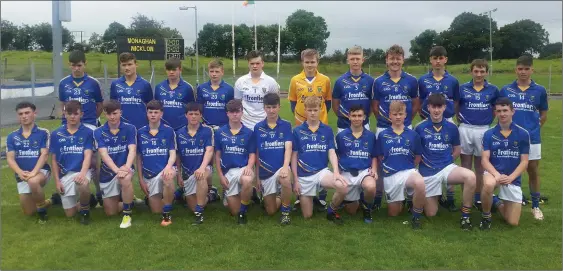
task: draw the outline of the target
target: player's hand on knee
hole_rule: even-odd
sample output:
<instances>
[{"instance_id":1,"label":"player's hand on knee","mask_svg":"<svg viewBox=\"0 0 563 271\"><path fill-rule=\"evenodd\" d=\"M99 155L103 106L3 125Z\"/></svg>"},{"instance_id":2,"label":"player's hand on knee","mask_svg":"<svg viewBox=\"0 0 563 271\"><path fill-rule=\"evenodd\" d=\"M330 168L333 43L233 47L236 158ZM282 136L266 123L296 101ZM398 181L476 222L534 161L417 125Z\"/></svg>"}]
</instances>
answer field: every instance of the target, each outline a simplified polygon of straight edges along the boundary
<instances>
[{"instance_id":1,"label":"player's hand on knee","mask_svg":"<svg viewBox=\"0 0 563 271\"><path fill-rule=\"evenodd\" d=\"M63 194L64 194L64 189L62 183L60 181L56 181L56 188L58 193Z\"/></svg>"},{"instance_id":2,"label":"player's hand on knee","mask_svg":"<svg viewBox=\"0 0 563 271\"><path fill-rule=\"evenodd\" d=\"M292 171L288 168L290 167L282 167L280 171L280 174L279 174L281 178L286 178L290 175L288 174Z\"/></svg>"},{"instance_id":3,"label":"player's hand on knee","mask_svg":"<svg viewBox=\"0 0 563 271\"><path fill-rule=\"evenodd\" d=\"M205 168L198 168L194 173L197 180L201 180L205 178Z\"/></svg>"},{"instance_id":4,"label":"player's hand on knee","mask_svg":"<svg viewBox=\"0 0 563 271\"><path fill-rule=\"evenodd\" d=\"M243 175L248 176L252 176L253 172L251 168L247 166L243 168Z\"/></svg>"},{"instance_id":5,"label":"player's hand on knee","mask_svg":"<svg viewBox=\"0 0 563 271\"><path fill-rule=\"evenodd\" d=\"M299 182L295 182L293 186L293 193L294 191L295 195L300 196L301 194L301 184L300 186Z\"/></svg>"},{"instance_id":6,"label":"player's hand on knee","mask_svg":"<svg viewBox=\"0 0 563 271\"><path fill-rule=\"evenodd\" d=\"M220 178L220 182L224 190L228 190L229 184L229 182L225 176L221 176Z\"/></svg>"}]
</instances>

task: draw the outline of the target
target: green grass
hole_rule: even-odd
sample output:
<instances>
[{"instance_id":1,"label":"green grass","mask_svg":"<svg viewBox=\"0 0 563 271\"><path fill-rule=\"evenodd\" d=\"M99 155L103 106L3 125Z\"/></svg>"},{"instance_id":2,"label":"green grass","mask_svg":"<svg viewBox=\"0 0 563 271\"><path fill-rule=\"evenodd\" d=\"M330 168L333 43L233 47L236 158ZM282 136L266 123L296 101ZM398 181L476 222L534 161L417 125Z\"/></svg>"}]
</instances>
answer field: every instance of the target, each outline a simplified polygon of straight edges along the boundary
<instances>
[{"instance_id":1,"label":"green grass","mask_svg":"<svg viewBox=\"0 0 563 271\"><path fill-rule=\"evenodd\" d=\"M52 79L52 53L44 52L10 51L4 51L1 56L2 64L7 60L4 78L26 81L30 80L29 64L31 60L35 63L36 79ZM552 60L535 60L534 65L535 73L533 77L536 82L548 88L549 84L549 70L550 64L552 70L551 87L550 91L554 93L563 93L561 59ZM104 65L108 66L108 78L117 78L117 54L88 53L87 58L87 72L94 77L104 78ZM489 81L500 87L511 82L515 79L514 68L515 60L493 60L493 74ZM290 78L303 69L299 63L282 63L280 67L280 74L278 81L283 90L288 90ZM342 74L348 70L348 65L344 64L327 63L321 62L318 70L330 77L333 83ZM196 81L195 57L186 57L183 63L183 77L194 85ZM461 65L449 65L447 68L450 73L457 77L461 84L470 80L469 65L463 64ZM155 68L155 82L159 82L165 79L164 61L153 61L152 63ZM234 83L232 59L222 59L225 67L225 80L229 83ZM418 77L428 71L428 66L424 65L414 66L405 66L406 71ZM138 73L146 78L150 78L151 72L149 61L139 61ZM386 70L385 65L372 65L370 69L368 65L364 65L364 70L374 76L378 76ZM245 59L239 59L235 78L247 73L248 69ZM271 76L276 77L276 62L267 62L264 71ZM199 57L200 67L206 66L211 58ZM68 53L64 53L63 58L65 65L68 58ZM200 68L200 83L203 78L203 72ZM65 68L65 73L69 70Z\"/></svg>"},{"instance_id":2,"label":"green grass","mask_svg":"<svg viewBox=\"0 0 563 271\"><path fill-rule=\"evenodd\" d=\"M436 218L423 219L423 231L413 232L408 225L402 223L410 218L407 212L396 218L387 217L385 207L374 215L374 221L371 225L364 224L359 214L352 217L344 215L345 225L339 226L328 223L323 213L316 213L311 220L303 220L298 213L292 213L292 225L284 228L278 225L277 217L265 217L259 206L251 206L247 226L238 226L221 203L213 203L206 209L206 223L198 227L190 226L194 214L175 204L173 225L166 228L159 227L160 217L149 213L145 205L134 208L133 226L126 230L119 229L120 217L105 217L102 209L92 210L92 225L81 226L76 219L65 218L61 206L49 210L50 220L46 225L38 225L33 218L24 217L20 211L13 174L2 160L1 181L2 252L3 259L0 269L102 269L123 270L168 269L411 269L561 269L562 216L561 201L561 158L562 152L561 101L551 101L548 121L542 130L543 142L543 159L541 163L542 192L549 197L549 202L542 207L546 219L540 222L533 220L529 206L523 207L520 227L511 227L503 223L498 214L493 215L494 223L491 232L482 232L475 228L472 232L462 232L459 228L459 213L449 213L441 208ZM51 130L59 125L59 120L42 122L39 124ZM291 120L288 103L284 101L282 116ZM481 216L475 209L472 215L474 226L478 225ZM45 190L50 194L55 190L52 179ZM524 191L528 195L527 176L523 176ZM0 130L4 138L14 127ZM330 123L335 127L334 113L330 112ZM459 206L461 194L458 187L456 199ZM135 180L136 195L141 194ZM219 184L215 175L214 183Z\"/></svg>"}]
</instances>

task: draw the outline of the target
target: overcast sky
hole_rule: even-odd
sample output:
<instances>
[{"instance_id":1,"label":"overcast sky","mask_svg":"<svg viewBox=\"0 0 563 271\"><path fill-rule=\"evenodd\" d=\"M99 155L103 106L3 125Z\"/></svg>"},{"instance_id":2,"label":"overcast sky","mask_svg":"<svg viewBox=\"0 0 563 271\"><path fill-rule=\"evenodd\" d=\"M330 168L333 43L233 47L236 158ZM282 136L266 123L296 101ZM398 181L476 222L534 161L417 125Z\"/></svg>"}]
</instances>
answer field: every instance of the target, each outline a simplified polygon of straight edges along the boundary
<instances>
[{"instance_id":1,"label":"overcast sky","mask_svg":"<svg viewBox=\"0 0 563 271\"><path fill-rule=\"evenodd\" d=\"M314 12L318 16L325 17L330 33L328 40L327 54L356 44L368 48L387 48L396 43L401 45L408 51L410 40L426 29L433 29L439 32L448 28L454 17L464 11L478 13L498 8L497 12L492 13L493 19L501 26L523 19L530 19L543 25L549 33L549 42L562 41L562 2L516 1L483 1L415 2L321 1L256 1L256 6L242 7L243 0L233 1L75 1L71 3L72 13L72 21L63 23L70 31L83 31L85 40L94 32L102 34L111 22L116 21L127 26L131 23L131 17L138 13L146 15L160 21L164 21L165 25L179 30L188 44L194 43L194 10L180 11L178 7L196 5L198 9L198 26L200 30L205 23L230 24L234 13L235 24L245 23L249 25L254 25L253 12L255 7L257 24L275 24L281 18L283 26L287 17L299 8ZM42 22L52 22L51 14L52 6L51 1L1 1L1 17L17 24L34 24ZM76 34L78 41L80 36Z\"/></svg>"}]
</instances>

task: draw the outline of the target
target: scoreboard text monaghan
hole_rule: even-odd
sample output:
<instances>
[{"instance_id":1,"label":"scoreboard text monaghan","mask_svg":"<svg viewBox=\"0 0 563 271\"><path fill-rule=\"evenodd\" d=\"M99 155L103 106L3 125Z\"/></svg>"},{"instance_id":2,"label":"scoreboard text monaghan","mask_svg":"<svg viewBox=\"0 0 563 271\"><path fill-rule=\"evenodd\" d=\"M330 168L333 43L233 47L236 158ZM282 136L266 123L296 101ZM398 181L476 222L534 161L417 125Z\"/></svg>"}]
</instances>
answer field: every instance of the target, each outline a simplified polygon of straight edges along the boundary
<instances>
[{"instance_id":1,"label":"scoreboard text monaghan","mask_svg":"<svg viewBox=\"0 0 563 271\"><path fill-rule=\"evenodd\" d=\"M124 52L130 52L134 54L138 60L162 60L172 58L184 59L184 39L170 38L171 39L160 38L134 37L118 37L116 40L118 55Z\"/></svg>"}]
</instances>

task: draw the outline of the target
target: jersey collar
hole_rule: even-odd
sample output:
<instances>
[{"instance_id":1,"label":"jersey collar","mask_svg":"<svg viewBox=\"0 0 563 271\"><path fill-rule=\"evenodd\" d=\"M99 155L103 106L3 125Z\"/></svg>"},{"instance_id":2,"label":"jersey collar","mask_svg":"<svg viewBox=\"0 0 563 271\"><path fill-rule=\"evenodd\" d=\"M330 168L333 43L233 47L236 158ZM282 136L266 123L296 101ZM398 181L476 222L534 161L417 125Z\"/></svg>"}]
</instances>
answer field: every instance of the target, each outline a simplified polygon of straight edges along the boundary
<instances>
[{"instance_id":1,"label":"jersey collar","mask_svg":"<svg viewBox=\"0 0 563 271\"><path fill-rule=\"evenodd\" d=\"M517 80L514 80L512 84L513 87L519 90ZM537 85L534 80L531 80L529 87L531 88Z\"/></svg>"},{"instance_id":2,"label":"jersey collar","mask_svg":"<svg viewBox=\"0 0 563 271\"><path fill-rule=\"evenodd\" d=\"M489 82L485 79L484 81L483 88L487 88L489 86ZM472 78L469 83L472 88L474 87L474 82Z\"/></svg>"},{"instance_id":3,"label":"jersey collar","mask_svg":"<svg viewBox=\"0 0 563 271\"><path fill-rule=\"evenodd\" d=\"M31 130L31 134L35 133L36 131L37 133L38 128L37 124L34 124L34 125ZM23 136L23 128L21 125L19 129L18 128L18 133Z\"/></svg>"},{"instance_id":4,"label":"jersey collar","mask_svg":"<svg viewBox=\"0 0 563 271\"><path fill-rule=\"evenodd\" d=\"M384 72L384 74L387 79L390 79L391 77L388 70ZM404 78L406 75L405 71L402 70L400 76L400 78ZM431 75L431 70L430 73Z\"/></svg>"},{"instance_id":5,"label":"jersey collar","mask_svg":"<svg viewBox=\"0 0 563 271\"><path fill-rule=\"evenodd\" d=\"M110 132L111 130L107 121L106 122L102 127L103 131ZM124 121L120 121L118 128L120 131L123 130L124 123L122 122Z\"/></svg>"},{"instance_id":6,"label":"jersey collar","mask_svg":"<svg viewBox=\"0 0 563 271\"><path fill-rule=\"evenodd\" d=\"M300 74L299 74L301 78L301 79L305 80L307 77L303 69ZM318 70L317 70L314 76L315 77L319 74Z\"/></svg>"}]
</instances>

